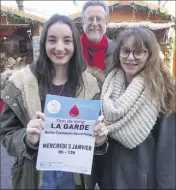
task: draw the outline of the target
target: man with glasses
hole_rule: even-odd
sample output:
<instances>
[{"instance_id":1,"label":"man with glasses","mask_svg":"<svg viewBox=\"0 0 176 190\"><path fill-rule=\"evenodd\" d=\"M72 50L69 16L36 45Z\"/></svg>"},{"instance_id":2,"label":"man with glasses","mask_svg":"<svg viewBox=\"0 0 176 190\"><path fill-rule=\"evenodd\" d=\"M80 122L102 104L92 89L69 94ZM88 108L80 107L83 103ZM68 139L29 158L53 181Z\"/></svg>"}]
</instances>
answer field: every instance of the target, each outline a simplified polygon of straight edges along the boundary
<instances>
[{"instance_id":1,"label":"man with glasses","mask_svg":"<svg viewBox=\"0 0 176 190\"><path fill-rule=\"evenodd\" d=\"M87 1L84 5L82 9L82 16L81 14L82 21L83 33L81 37L82 46L85 59L88 65L88 70L92 75L96 77L98 81L101 89L101 87L105 79L105 77L111 67L110 63L111 63L112 54L113 48L112 41L108 39L106 35L105 36L106 30L106 26L108 21L109 15L109 10L107 5L102 1ZM98 177L101 172L101 164L98 159L98 157L106 152L108 147L108 142L104 142L100 147L95 146L99 151L99 155L94 157L92 169L92 175L84 175L84 180L82 177L82 174L80 180L78 175L76 179L75 177L76 184L81 184L79 187L80 189L82 184L85 184L85 189L94 189L97 181L98 183ZM95 98L100 98L99 96Z\"/></svg>"},{"instance_id":2,"label":"man with glasses","mask_svg":"<svg viewBox=\"0 0 176 190\"><path fill-rule=\"evenodd\" d=\"M82 44L83 48L83 52L87 63L89 67L88 66L89 72L90 72L96 77L100 84L101 86L103 82L106 74L106 73L110 67L111 66L107 63L110 58L111 58L113 46L112 48L112 41L108 39L106 35L105 36L106 31L106 27L109 15L109 10L107 5L102 1L89 1L84 4L84 5L82 9L82 24L84 33L82 34L81 39Z\"/></svg>"}]
</instances>

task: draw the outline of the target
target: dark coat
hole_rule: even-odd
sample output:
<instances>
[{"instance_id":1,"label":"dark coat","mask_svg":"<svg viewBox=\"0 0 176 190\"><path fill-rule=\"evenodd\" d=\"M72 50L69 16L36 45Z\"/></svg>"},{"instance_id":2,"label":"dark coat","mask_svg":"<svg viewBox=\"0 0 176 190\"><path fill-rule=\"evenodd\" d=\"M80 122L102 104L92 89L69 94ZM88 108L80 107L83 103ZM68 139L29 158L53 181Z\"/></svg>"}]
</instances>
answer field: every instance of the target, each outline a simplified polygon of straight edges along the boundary
<instances>
[{"instance_id":1,"label":"dark coat","mask_svg":"<svg viewBox=\"0 0 176 190\"><path fill-rule=\"evenodd\" d=\"M100 89L101 88L105 79L105 78L111 69L113 65L112 64L112 57L113 59L112 55L114 48L115 43L112 40L108 39L108 47L105 53L104 61L105 65L105 69L103 70L102 70L98 68L96 68L92 66L88 66L88 72L89 72L95 77L96 77L97 80L99 84ZM89 55L92 56L93 56L91 52L89 50Z\"/></svg>"},{"instance_id":2,"label":"dark coat","mask_svg":"<svg viewBox=\"0 0 176 190\"><path fill-rule=\"evenodd\" d=\"M25 142L26 132L26 128L28 121L29 123L29 118L25 109L22 102L23 102L21 92L17 89L13 83L11 83L6 87L5 92L2 96L5 101L4 109L1 118L1 129L0 138L9 155L15 157L15 161L11 169L12 180L12 184L14 189L39 189L40 173L36 169L37 149L34 147L30 147L29 143L27 147L27 142Z\"/></svg>"},{"instance_id":3,"label":"dark coat","mask_svg":"<svg viewBox=\"0 0 176 190\"><path fill-rule=\"evenodd\" d=\"M172 113L171 115L158 119L156 124L147 139L141 144L137 147L133 149L128 149L118 142L110 138L109 139L109 148L106 154L95 158L97 168L99 185L101 189L176 189L176 175L175 177L176 169L176 127L175 123L176 119L176 113Z\"/></svg>"}]
</instances>

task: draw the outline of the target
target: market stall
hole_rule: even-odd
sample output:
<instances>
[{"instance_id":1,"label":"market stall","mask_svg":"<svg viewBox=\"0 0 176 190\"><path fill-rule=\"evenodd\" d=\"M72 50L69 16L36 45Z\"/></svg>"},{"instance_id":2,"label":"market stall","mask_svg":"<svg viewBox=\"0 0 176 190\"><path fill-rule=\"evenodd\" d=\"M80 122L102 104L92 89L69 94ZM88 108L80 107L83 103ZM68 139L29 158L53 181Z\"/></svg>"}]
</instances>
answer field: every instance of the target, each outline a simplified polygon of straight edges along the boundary
<instances>
[{"instance_id":1,"label":"market stall","mask_svg":"<svg viewBox=\"0 0 176 190\"><path fill-rule=\"evenodd\" d=\"M43 23L47 20L46 19L35 16L31 14L28 14L23 11L18 10L10 8L3 6L1 6L0 31L0 54L1 72L5 70L7 68L11 68L12 70L14 66L23 66L32 62L34 58L38 56L39 47L34 44L35 43L36 43L36 39L38 39L38 43L37 44L39 44L39 38Z\"/></svg>"}]
</instances>

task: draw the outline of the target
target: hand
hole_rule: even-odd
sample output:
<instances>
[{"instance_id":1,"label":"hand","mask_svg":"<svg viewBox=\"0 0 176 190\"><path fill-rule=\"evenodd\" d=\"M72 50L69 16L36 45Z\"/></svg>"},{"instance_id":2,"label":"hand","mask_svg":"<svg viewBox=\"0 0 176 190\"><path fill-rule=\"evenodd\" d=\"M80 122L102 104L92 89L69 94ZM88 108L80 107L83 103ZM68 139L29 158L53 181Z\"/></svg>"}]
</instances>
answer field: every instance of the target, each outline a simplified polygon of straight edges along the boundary
<instances>
[{"instance_id":1,"label":"hand","mask_svg":"<svg viewBox=\"0 0 176 190\"><path fill-rule=\"evenodd\" d=\"M104 118L104 116L102 115L100 116L99 116L95 124L94 131L95 141L96 145L102 144L106 139L108 134L108 131L104 123L102 123L102 122Z\"/></svg>"},{"instance_id":2,"label":"hand","mask_svg":"<svg viewBox=\"0 0 176 190\"><path fill-rule=\"evenodd\" d=\"M41 131L43 130L44 126L44 122L46 119L45 115L44 114L44 113L37 111L34 117L34 119L30 120L27 126L26 132L27 134L27 138L30 143L35 146L38 142L40 138Z\"/></svg>"}]
</instances>

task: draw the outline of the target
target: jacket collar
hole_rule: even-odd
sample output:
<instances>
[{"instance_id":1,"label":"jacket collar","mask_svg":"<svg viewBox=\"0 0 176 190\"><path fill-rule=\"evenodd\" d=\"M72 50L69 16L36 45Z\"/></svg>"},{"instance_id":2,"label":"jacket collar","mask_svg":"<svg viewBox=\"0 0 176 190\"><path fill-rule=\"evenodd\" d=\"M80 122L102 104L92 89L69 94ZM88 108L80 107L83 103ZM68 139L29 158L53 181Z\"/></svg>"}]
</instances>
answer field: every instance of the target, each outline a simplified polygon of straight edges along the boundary
<instances>
[{"instance_id":1,"label":"jacket collar","mask_svg":"<svg viewBox=\"0 0 176 190\"><path fill-rule=\"evenodd\" d=\"M106 51L107 56L108 54L112 54L113 52L114 45L112 40L110 39L108 39L108 47Z\"/></svg>"},{"instance_id":2,"label":"jacket collar","mask_svg":"<svg viewBox=\"0 0 176 190\"><path fill-rule=\"evenodd\" d=\"M30 68L29 65L24 68L18 71L12 75L9 79L9 81L13 83L18 90L19 90L22 95L23 103L28 115L31 119L33 118L36 111L41 111L41 103L39 93L38 83L36 78L33 73L32 73ZM82 73L82 75L84 86L84 87L77 96L77 98L90 99L92 99L95 95L96 94L100 92L100 90L98 86L96 78L94 77L89 73L88 74L87 70Z\"/></svg>"}]
</instances>

